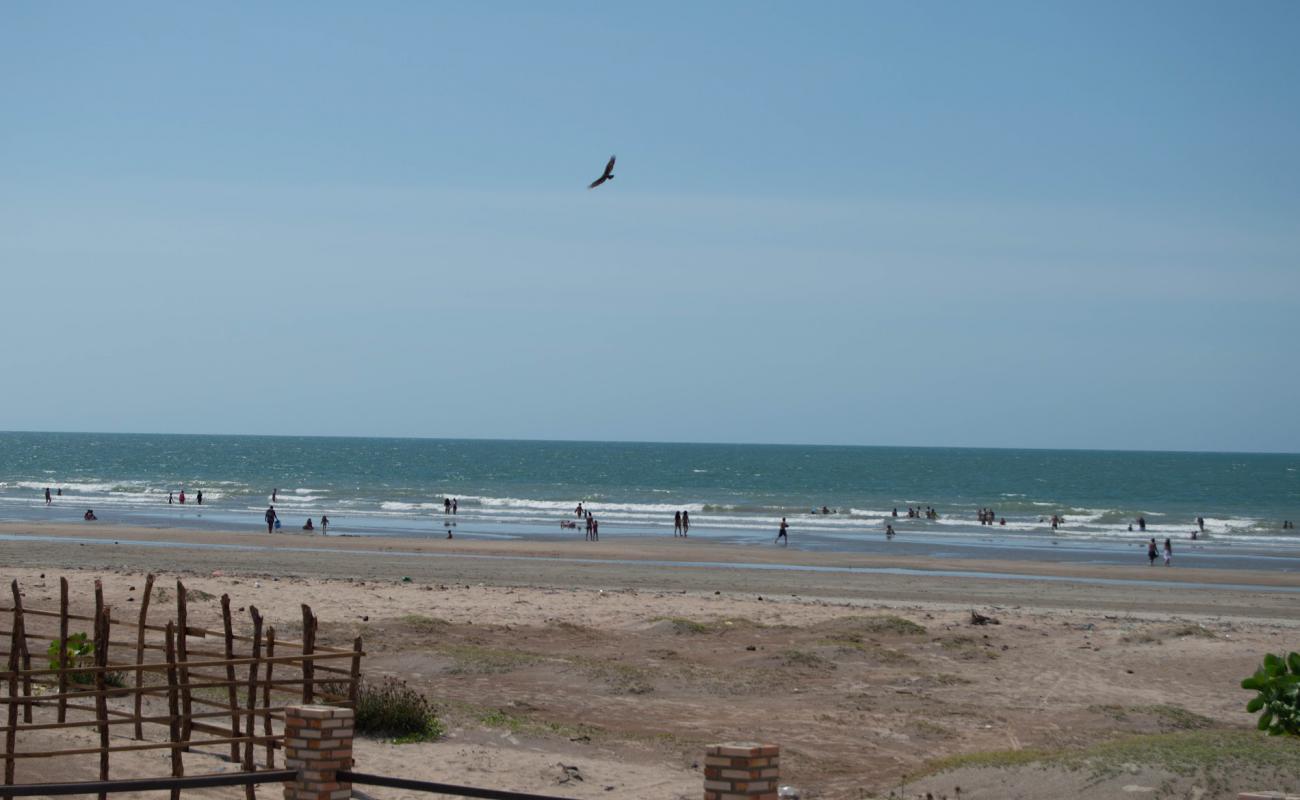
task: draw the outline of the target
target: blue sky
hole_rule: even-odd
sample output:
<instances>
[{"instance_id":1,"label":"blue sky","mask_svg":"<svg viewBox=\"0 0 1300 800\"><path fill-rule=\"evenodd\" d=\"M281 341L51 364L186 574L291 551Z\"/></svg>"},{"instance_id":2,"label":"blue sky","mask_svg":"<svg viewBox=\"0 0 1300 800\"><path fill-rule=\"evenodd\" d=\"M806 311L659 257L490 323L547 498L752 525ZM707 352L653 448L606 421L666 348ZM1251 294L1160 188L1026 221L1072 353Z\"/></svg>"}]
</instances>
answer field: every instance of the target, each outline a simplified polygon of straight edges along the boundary
<instances>
[{"instance_id":1,"label":"blue sky","mask_svg":"<svg viewBox=\"0 0 1300 800\"><path fill-rule=\"evenodd\" d=\"M0 7L0 429L257 433L1300 451L1300 351L1295 323L1300 285L1300 8L1296 3L715 3L611 4L509 3L30 4ZM610 152L620 156L614 183L587 192Z\"/></svg>"}]
</instances>

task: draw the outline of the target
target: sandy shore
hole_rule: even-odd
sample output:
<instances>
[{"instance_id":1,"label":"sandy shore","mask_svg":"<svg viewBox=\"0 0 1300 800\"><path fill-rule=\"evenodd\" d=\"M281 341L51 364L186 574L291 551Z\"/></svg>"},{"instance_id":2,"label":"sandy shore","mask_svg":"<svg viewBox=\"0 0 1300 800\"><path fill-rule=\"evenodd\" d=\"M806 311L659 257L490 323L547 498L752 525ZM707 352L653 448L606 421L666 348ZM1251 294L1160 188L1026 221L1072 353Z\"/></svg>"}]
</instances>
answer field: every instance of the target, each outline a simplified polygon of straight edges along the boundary
<instances>
[{"instance_id":1,"label":"sandy shore","mask_svg":"<svg viewBox=\"0 0 1300 800\"><path fill-rule=\"evenodd\" d=\"M93 577L103 577L109 602L126 605L148 571L185 579L188 588L258 606L270 621L291 632L299 602L314 606L325 642L365 638L367 676L401 676L436 700L450 732L440 742L402 746L363 740L357 769L575 797L699 797L701 749L715 740L762 738L784 746L783 779L811 797L850 798L951 792L960 780L964 797L1122 796L1125 785L1208 798L1224 787L1300 788L1268 773L1266 760L1185 772L1164 755L1092 774L1050 760L1071 754L1092 759L1123 736L1183 742L1197 736L1252 737L1239 683L1267 652L1300 646L1300 596L1292 592L1300 578L1283 573L850 556L653 539L600 542L480 542L180 531L120 527L2 525L0 576L21 581L28 605L49 605L57 596L57 576L68 576L80 603L88 602ZM984 763L1007 753L1043 753L1044 762ZM215 601L190 606L200 625L216 622ZM971 627L970 608L999 617L998 626ZM123 765L124 774L156 774L157 764L143 760ZM30 781L50 766L25 761ZM976 761L943 765L936 760L965 754ZM414 795L374 789L376 799ZM559 765L579 767L578 782Z\"/></svg>"}]
</instances>

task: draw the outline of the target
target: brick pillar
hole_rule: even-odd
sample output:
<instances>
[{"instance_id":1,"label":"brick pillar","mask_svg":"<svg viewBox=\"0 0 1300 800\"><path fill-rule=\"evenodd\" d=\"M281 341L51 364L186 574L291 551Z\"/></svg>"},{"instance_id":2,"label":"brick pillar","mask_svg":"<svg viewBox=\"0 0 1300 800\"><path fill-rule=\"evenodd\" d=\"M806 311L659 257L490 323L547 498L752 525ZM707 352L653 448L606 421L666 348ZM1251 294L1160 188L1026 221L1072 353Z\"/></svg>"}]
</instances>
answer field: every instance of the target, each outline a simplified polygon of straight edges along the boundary
<instances>
[{"instance_id":1,"label":"brick pillar","mask_svg":"<svg viewBox=\"0 0 1300 800\"><path fill-rule=\"evenodd\" d=\"M714 745L707 748L705 762L704 800L777 800L779 776L779 746L744 742Z\"/></svg>"},{"instance_id":2,"label":"brick pillar","mask_svg":"<svg viewBox=\"0 0 1300 800\"><path fill-rule=\"evenodd\" d=\"M297 780L285 783L284 800L347 800L351 795L351 783L338 783L335 772L352 767L352 755L354 714L353 709L320 705L297 705L286 709L285 740L284 756L286 768L299 770Z\"/></svg>"}]
</instances>

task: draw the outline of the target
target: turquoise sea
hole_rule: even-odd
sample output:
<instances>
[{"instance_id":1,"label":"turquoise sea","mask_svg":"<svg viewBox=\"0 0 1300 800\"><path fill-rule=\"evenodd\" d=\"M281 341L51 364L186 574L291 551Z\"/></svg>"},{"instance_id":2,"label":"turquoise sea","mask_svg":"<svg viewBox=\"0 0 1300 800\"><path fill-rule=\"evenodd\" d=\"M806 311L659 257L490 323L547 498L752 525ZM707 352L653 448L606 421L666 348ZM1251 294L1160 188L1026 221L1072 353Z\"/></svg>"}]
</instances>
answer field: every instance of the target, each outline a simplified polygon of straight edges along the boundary
<instances>
[{"instance_id":1,"label":"turquoise sea","mask_svg":"<svg viewBox=\"0 0 1300 800\"><path fill-rule=\"evenodd\" d=\"M578 501L600 518L602 534L667 534L675 510L689 510L693 534L741 542L767 541L784 515L799 545L852 549L855 541L878 538L888 521L909 541L959 541L996 536L1000 542L1132 542L1140 537L1127 526L1143 515L1149 536L1188 538L1198 516L1205 518L1206 541L1260 548L1300 548L1300 535L1282 529L1283 519L1300 520L1300 455L584 442L44 433L0 433L0 520L72 520L91 507L101 519L142 524L257 528L275 488L277 511L288 524L329 514L332 533L438 535L453 522L458 535L501 537L564 536L559 520L571 518ZM975 515L981 507L991 508L1007 525L980 526ZM935 507L938 520L907 519L907 507ZM443 497L457 497L459 510L453 519L443 513ZM167 505L168 492L187 491L187 506ZM1055 513L1065 520L1054 534L1045 520ZM49 508L42 498L47 486L57 495ZM197 490L204 491L204 506L193 504Z\"/></svg>"}]
</instances>

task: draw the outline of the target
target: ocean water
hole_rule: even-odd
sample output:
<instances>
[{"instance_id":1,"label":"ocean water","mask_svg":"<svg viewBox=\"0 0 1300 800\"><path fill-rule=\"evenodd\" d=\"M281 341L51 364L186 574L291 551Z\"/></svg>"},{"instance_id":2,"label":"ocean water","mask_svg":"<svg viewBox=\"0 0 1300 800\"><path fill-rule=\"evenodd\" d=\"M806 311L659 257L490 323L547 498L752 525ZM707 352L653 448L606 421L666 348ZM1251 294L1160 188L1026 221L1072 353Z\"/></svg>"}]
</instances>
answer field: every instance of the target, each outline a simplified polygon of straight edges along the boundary
<instances>
[{"instance_id":1,"label":"ocean water","mask_svg":"<svg viewBox=\"0 0 1300 800\"><path fill-rule=\"evenodd\" d=\"M1282 519L1300 520L1300 455L523 441L36 433L0 433L0 520L77 519L89 507L102 519L145 524L259 528L273 489L278 489L277 512L295 529L305 518L329 514L332 533L438 535L453 522L458 535L521 537L572 535L558 527L580 501L600 519L602 534L667 534L675 510L689 510L694 534L748 543L770 540L782 515L789 518L796 539L847 549L864 537L879 538L887 521L909 540L959 541L995 535L1006 541L1133 542L1140 534L1127 528L1140 514L1148 521L1147 536L1188 538L1198 515L1205 518L1208 542L1241 544L1256 548L1300 549L1300 535L1281 529ZM1007 526L981 527L974 516L980 507L991 507ZM907 507L935 507L939 520L906 519ZM442 498L457 497L460 511L453 519L443 513ZM185 488L189 503L168 506L167 494ZM1054 534L1043 519L1063 515L1064 526ZM51 508L43 503L44 488L62 492ZM204 506L193 505L196 490L204 491ZM813 514L824 505L836 513Z\"/></svg>"}]
</instances>

